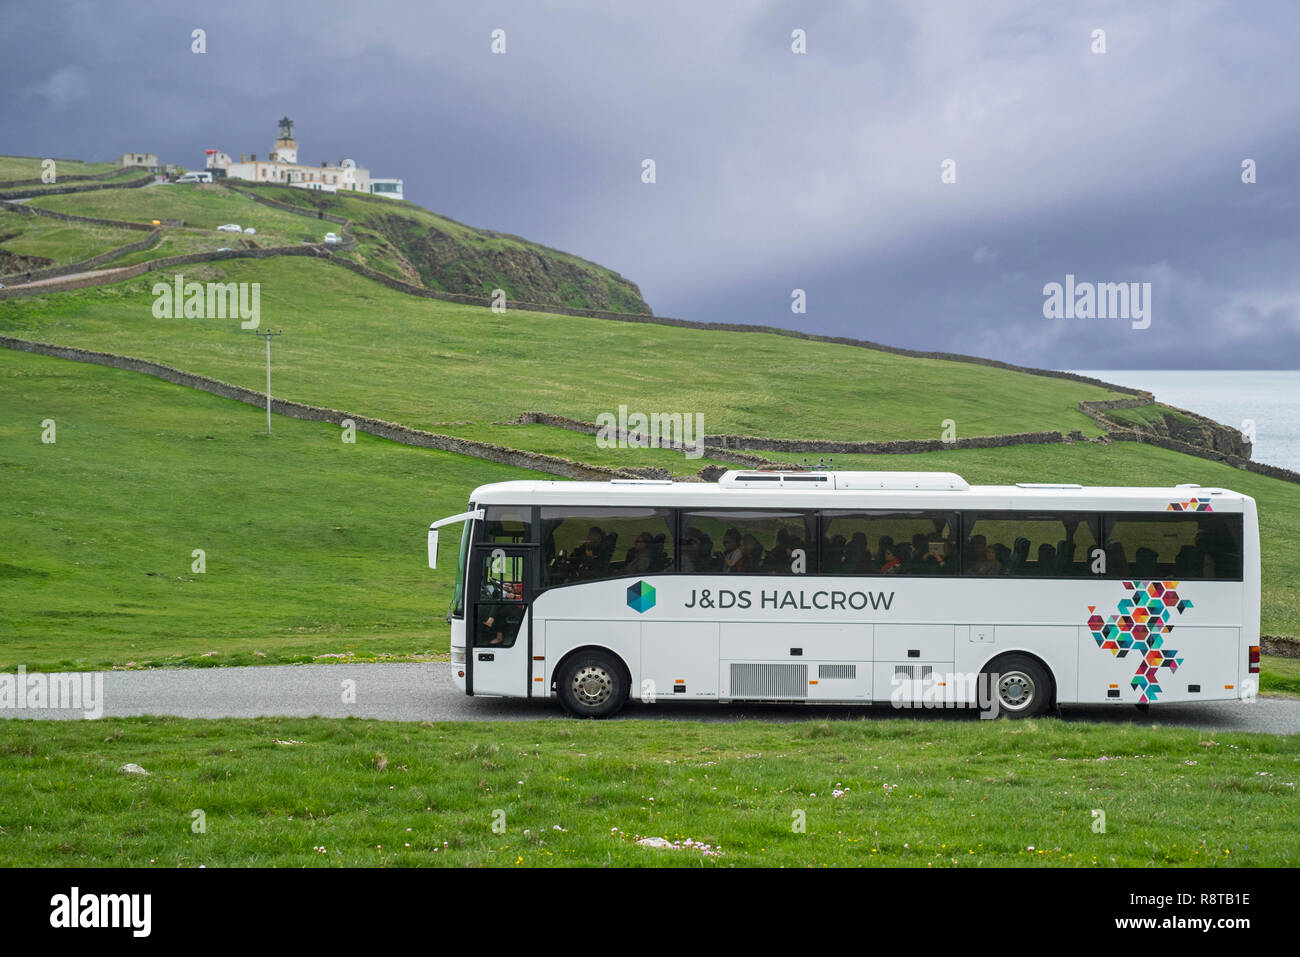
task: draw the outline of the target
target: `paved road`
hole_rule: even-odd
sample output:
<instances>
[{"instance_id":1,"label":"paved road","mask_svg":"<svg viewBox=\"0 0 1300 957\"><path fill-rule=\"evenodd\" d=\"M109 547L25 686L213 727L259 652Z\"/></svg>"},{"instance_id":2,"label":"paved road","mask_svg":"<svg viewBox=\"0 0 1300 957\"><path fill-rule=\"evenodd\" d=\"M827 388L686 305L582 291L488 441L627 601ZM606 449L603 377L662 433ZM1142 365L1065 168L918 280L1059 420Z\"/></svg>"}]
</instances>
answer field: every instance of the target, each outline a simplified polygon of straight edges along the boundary
<instances>
[{"instance_id":1,"label":"paved road","mask_svg":"<svg viewBox=\"0 0 1300 957\"><path fill-rule=\"evenodd\" d=\"M465 697L453 684L450 663L397 663L393 664L311 665L103 672L103 712L104 716L167 715L196 718L283 716L363 717L400 721L505 721L559 718L564 713L551 701ZM1072 707L1065 710L1065 720L1175 725L1210 730L1233 730L1272 733L1300 733L1300 700L1273 698L1250 703L1229 702L1156 706L1144 714L1129 706ZM899 713L887 706L849 708L794 705L641 704L631 703L618 719L682 719L707 722L729 722L751 719L779 722L837 719L887 719ZM0 709L0 717L83 719L82 711ZM977 716L949 711L916 711L907 716L936 720L978 720ZM355 682L355 703L344 702L345 682Z\"/></svg>"},{"instance_id":2,"label":"paved road","mask_svg":"<svg viewBox=\"0 0 1300 957\"><path fill-rule=\"evenodd\" d=\"M28 283L18 283L12 284L7 288L28 288L64 282L89 276L104 277L106 282L112 277L131 267L115 267L107 269L85 271L33 280Z\"/></svg>"}]
</instances>

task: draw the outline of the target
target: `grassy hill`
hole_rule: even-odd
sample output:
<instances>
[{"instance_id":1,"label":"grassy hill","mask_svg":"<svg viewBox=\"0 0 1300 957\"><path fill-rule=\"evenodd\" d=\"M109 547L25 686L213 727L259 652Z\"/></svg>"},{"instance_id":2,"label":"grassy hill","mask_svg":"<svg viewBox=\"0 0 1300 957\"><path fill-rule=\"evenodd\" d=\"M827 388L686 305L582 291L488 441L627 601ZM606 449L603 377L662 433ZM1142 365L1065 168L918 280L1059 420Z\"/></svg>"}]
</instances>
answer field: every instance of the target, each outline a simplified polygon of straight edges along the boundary
<instances>
[{"instance_id":1,"label":"grassy hill","mask_svg":"<svg viewBox=\"0 0 1300 957\"><path fill-rule=\"evenodd\" d=\"M489 297L495 288L503 288L510 300L621 312L649 313L636 285L601 265L512 236L469 227L405 202L323 194L285 187L260 187L237 181L231 185L289 204L349 218L356 223L357 251L348 255L360 263L404 281L447 292ZM255 241L261 245L293 245L305 240L320 242L324 233L338 227L309 213L301 215L260 204L220 184L204 185L166 185L134 190L116 189L34 198L30 204L54 211L92 217L146 223L154 219L182 219L187 227L169 231L158 247L113 265L235 245L229 234L212 233L218 225L232 222L258 229Z\"/></svg>"},{"instance_id":2,"label":"grassy hill","mask_svg":"<svg viewBox=\"0 0 1300 957\"><path fill-rule=\"evenodd\" d=\"M361 263L433 289L489 297L495 288L504 289L510 300L618 312L651 313L636 284L597 263L508 234L467 226L408 202L259 185L251 188L259 195L296 205L304 205L352 220L359 245L354 257Z\"/></svg>"},{"instance_id":3,"label":"grassy hill","mask_svg":"<svg viewBox=\"0 0 1300 957\"><path fill-rule=\"evenodd\" d=\"M145 234L135 230L71 222L31 216L0 208L0 276L82 261L143 238Z\"/></svg>"},{"instance_id":4,"label":"grassy hill","mask_svg":"<svg viewBox=\"0 0 1300 957\"><path fill-rule=\"evenodd\" d=\"M189 279L261 283L262 322L287 334L276 342L276 392L297 400L360 412L426 429L436 422L471 422L477 430L535 409L590 420L623 404L647 412L700 412L707 432L858 441L940 437L944 419L954 419L959 437L1039 430L1098 432L1094 422L1076 409L1079 400L1117 397L1101 387L967 363L927 360L832 343L810 342L774 334L714 331L509 310L500 315L483 308L406 296L324 261L289 258L201 264L184 269ZM264 355L260 344L228 320L154 320L152 284L170 276L151 274L117 284L0 303L0 333L135 355L255 388L265 387ZM593 438L576 438L594 449Z\"/></svg>"},{"instance_id":5,"label":"grassy hill","mask_svg":"<svg viewBox=\"0 0 1300 957\"><path fill-rule=\"evenodd\" d=\"M0 181L35 179L41 178L43 171L43 158L8 155L0 155ZM89 163L77 160L56 158L56 172L59 177L86 176L105 173L117 168L116 163L111 161Z\"/></svg>"}]
</instances>

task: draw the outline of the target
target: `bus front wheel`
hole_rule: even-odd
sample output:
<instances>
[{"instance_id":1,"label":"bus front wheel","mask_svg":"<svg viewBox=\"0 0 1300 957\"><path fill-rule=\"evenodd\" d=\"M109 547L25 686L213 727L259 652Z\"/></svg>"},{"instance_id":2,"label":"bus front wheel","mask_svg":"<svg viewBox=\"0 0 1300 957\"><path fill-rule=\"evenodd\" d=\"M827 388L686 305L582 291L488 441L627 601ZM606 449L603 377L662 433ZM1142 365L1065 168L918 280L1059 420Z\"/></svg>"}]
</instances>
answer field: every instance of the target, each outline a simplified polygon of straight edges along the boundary
<instances>
[{"instance_id":1,"label":"bus front wheel","mask_svg":"<svg viewBox=\"0 0 1300 957\"><path fill-rule=\"evenodd\" d=\"M1051 707L1052 692L1051 676L1045 667L1033 658L1023 655L1008 655L990 663L985 673L990 682L992 695L1000 714L1016 719L1041 716Z\"/></svg>"},{"instance_id":2,"label":"bus front wheel","mask_svg":"<svg viewBox=\"0 0 1300 957\"><path fill-rule=\"evenodd\" d=\"M569 659L562 668L557 681L558 694L562 705L570 713L578 717L595 718L608 717L622 708L627 699L629 691L627 674L620 660L605 652L582 652Z\"/></svg>"}]
</instances>

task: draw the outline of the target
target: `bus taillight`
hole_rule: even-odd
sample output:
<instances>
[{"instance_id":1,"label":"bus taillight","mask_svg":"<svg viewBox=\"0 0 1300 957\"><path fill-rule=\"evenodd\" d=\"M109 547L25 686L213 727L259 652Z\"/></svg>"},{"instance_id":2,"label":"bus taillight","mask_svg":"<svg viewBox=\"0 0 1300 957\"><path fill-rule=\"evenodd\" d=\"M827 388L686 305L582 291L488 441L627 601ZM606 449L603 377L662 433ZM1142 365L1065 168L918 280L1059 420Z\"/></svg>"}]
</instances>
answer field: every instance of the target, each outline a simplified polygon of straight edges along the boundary
<instances>
[{"instance_id":1,"label":"bus taillight","mask_svg":"<svg viewBox=\"0 0 1300 957\"><path fill-rule=\"evenodd\" d=\"M1260 674L1260 646L1256 645L1249 648L1249 674Z\"/></svg>"}]
</instances>

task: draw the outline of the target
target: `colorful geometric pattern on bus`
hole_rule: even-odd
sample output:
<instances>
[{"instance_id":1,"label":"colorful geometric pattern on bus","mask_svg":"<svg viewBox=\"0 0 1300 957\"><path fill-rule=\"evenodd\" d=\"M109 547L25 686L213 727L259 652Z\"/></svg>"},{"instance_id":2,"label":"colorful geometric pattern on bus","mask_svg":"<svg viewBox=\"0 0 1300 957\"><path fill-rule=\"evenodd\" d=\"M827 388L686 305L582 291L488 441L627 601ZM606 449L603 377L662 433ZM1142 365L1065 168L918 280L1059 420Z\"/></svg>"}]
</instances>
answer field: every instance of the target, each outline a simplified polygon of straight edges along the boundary
<instances>
[{"instance_id":1,"label":"colorful geometric pattern on bus","mask_svg":"<svg viewBox=\"0 0 1300 957\"><path fill-rule=\"evenodd\" d=\"M1167 511L1184 512L1212 512L1210 497L1200 497L1184 502L1178 502L1170 503L1167 507Z\"/></svg>"},{"instance_id":2,"label":"colorful geometric pattern on bus","mask_svg":"<svg viewBox=\"0 0 1300 957\"><path fill-rule=\"evenodd\" d=\"M647 582L640 581L627 588L627 605L639 613L643 613L656 605L656 589Z\"/></svg>"},{"instance_id":3,"label":"colorful geometric pattern on bus","mask_svg":"<svg viewBox=\"0 0 1300 957\"><path fill-rule=\"evenodd\" d=\"M1088 626L1097 645L1122 659L1134 651L1139 657L1137 669L1130 686L1139 689L1140 703L1155 702L1161 690L1158 670L1165 666L1173 673L1183 662L1175 650L1164 648L1165 636L1173 631L1171 619L1175 610L1180 614L1186 609L1193 607L1192 602L1180 597L1177 591L1178 581L1124 581L1123 586L1130 594L1119 602L1117 612L1104 620L1096 611L1096 606L1089 606Z\"/></svg>"}]
</instances>

